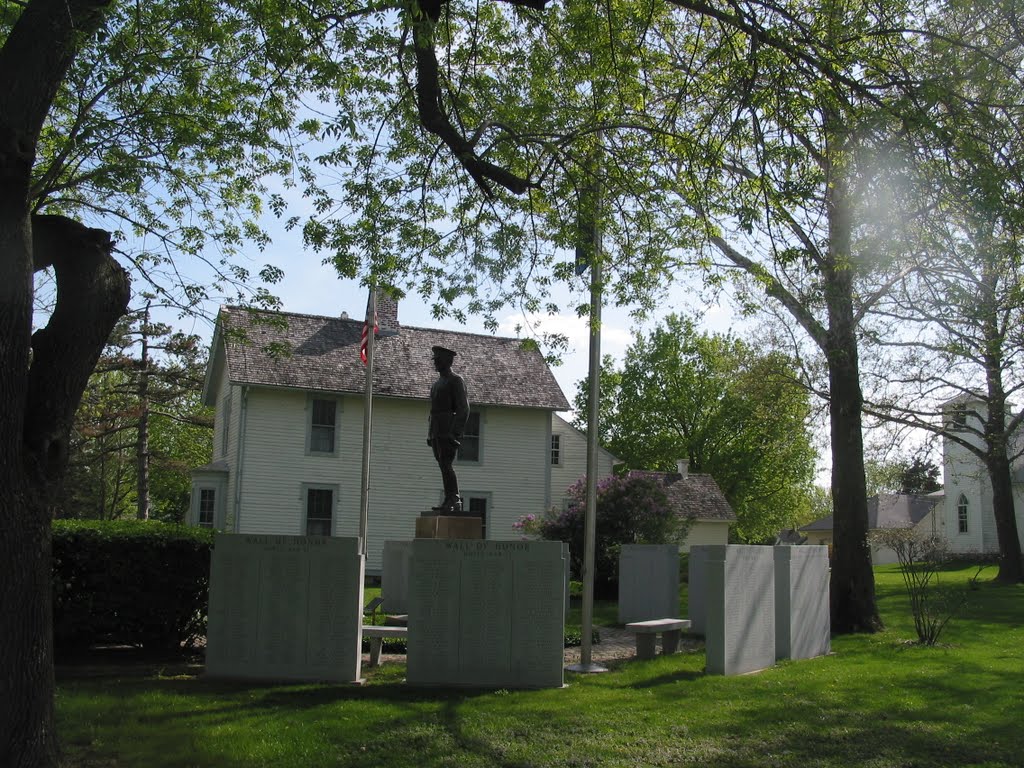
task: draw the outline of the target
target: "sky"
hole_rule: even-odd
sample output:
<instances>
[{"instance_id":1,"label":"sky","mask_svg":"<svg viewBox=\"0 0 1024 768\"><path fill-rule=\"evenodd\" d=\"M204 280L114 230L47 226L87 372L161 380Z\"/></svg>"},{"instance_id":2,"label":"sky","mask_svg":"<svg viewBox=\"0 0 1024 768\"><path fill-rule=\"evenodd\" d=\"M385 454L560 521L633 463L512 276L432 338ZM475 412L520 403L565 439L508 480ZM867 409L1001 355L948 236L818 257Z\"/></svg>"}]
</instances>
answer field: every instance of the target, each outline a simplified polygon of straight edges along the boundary
<instances>
[{"instance_id":1,"label":"sky","mask_svg":"<svg viewBox=\"0 0 1024 768\"><path fill-rule=\"evenodd\" d=\"M361 318L365 311L369 291L356 280L340 278L333 266L322 264L324 255L303 249L301 233L297 230L287 231L281 227L269 226L273 242L262 252L254 252L245 266L255 274L266 263L280 267L286 274L281 282L269 288L280 299L282 311L304 314L335 316L347 311L350 317ZM589 324L587 319L578 317L571 308L587 300L586 278L579 278L578 284L555 299L568 310L555 317L545 315L528 317L512 308L498 316L498 336L513 337L530 335L527 329L517 334L517 326L556 331L568 337L569 346L560 363L551 370L571 404L579 382L587 378L589 367ZM602 312L601 353L621 362L637 331L650 331L667 313L692 310L694 292L678 285L669 292L668 300L643 324L638 324L627 308L605 307ZM469 316L465 326L451 319L435 320L426 304L413 295L399 302L399 322L404 325L489 334L482 316ZM742 321L726 307L717 305L703 310L701 321L705 330L716 332L741 329ZM213 334L210 320L179 319L168 314L164 319L184 331L199 334L207 344ZM216 317L216 302L210 302L205 311L210 319Z\"/></svg>"}]
</instances>

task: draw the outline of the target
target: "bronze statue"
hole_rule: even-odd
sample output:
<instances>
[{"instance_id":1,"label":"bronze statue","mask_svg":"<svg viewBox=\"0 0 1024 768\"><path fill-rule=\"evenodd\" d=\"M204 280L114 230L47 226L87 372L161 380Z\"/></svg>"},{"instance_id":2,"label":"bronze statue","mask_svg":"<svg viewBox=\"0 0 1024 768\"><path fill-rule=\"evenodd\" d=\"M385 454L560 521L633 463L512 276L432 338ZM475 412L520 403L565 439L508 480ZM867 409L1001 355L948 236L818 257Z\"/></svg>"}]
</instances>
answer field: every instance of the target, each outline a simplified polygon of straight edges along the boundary
<instances>
[{"instance_id":1,"label":"bronze statue","mask_svg":"<svg viewBox=\"0 0 1024 768\"><path fill-rule=\"evenodd\" d=\"M444 491L444 499L441 505L433 510L444 514L461 514L463 510L456 474L453 465L469 415L469 404L466 386L462 377L452 371L452 367L456 353L441 346L432 346L433 365L439 374L430 391L431 408L427 439L440 468Z\"/></svg>"}]
</instances>

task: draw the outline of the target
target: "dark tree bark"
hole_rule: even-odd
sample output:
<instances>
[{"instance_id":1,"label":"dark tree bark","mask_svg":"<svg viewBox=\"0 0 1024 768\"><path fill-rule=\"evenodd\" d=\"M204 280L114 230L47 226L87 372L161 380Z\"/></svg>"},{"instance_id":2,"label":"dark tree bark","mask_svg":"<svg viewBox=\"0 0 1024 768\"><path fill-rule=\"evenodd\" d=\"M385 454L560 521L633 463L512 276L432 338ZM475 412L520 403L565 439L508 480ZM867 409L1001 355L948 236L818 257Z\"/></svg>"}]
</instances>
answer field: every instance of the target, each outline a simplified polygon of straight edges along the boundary
<instances>
[{"instance_id":1,"label":"dark tree bark","mask_svg":"<svg viewBox=\"0 0 1024 768\"><path fill-rule=\"evenodd\" d=\"M860 385L858 342L856 336L857 319L853 301L852 234L852 204L847 176L843 170L832 167L827 199L829 227L829 246L822 272L829 325L823 350L826 354L829 374L829 402L832 455L832 481L834 538L830 604L832 631L843 633L878 630L882 626L875 601L873 568L868 542L867 495L863 451L862 420L863 397ZM846 139L840 132L838 115L831 115L836 141L845 143Z\"/></svg>"},{"instance_id":2,"label":"dark tree bark","mask_svg":"<svg viewBox=\"0 0 1024 768\"><path fill-rule=\"evenodd\" d=\"M80 42L97 29L106 0L30 0L0 48L0 340L0 509L0 706L0 765L12 768L56 766L58 754L54 722L50 524L53 500L66 466L69 429L82 392L116 318L127 309L128 277L112 258L110 235L59 217L30 217L29 188L38 134ZM58 303L47 327L32 335L33 269L52 266L57 280Z\"/></svg>"},{"instance_id":3,"label":"dark tree bark","mask_svg":"<svg viewBox=\"0 0 1024 768\"><path fill-rule=\"evenodd\" d=\"M536 184L482 158L477 151L475 143L459 132L448 113L444 99L439 65L434 44L434 27L447 0L418 0L415 10L410 13L407 23L411 26L415 55L417 81L415 87L419 122L425 129L439 138L449 149L488 198L494 198L494 183L515 194L523 194ZM502 0L508 4L543 9L548 0Z\"/></svg>"},{"instance_id":4,"label":"dark tree bark","mask_svg":"<svg viewBox=\"0 0 1024 768\"><path fill-rule=\"evenodd\" d=\"M990 359L988 378L988 411L984 426L984 434L986 447L984 459L993 494L993 508L1000 554L997 581L1004 583L1017 583L1024 580L1024 570L1014 504L1011 462L1008 453L1008 440L1006 398L1003 390L1000 360Z\"/></svg>"},{"instance_id":5,"label":"dark tree bark","mask_svg":"<svg viewBox=\"0 0 1024 768\"><path fill-rule=\"evenodd\" d=\"M862 398L859 376L858 352L849 287L850 276L834 274L829 280L829 309L831 320L826 351L829 374L829 402L832 467L831 487L833 502L834 540L830 598L832 630L839 633L875 631L881 627L874 596L874 580L870 549L867 542L867 492L864 468L861 412Z\"/></svg>"},{"instance_id":6,"label":"dark tree bark","mask_svg":"<svg viewBox=\"0 0 1024 768\"><path fill-rule=\"evenodd\" d=\"M141 347L139 367L139 375L137 391L139 415L136 449L137 476L136 480L137 496L137 518L141 520L150 519L150 484L149 427L150 405L149 394L150 372L149 347L149 305L147 304L142 321Z\"/></svg>"},{"instance_id":7,"label":"dark tree bark","mask_svg":"<svg viewBox=\"0 0 1024 768\"><path fill-rule=\"evenodd\" d=\"M999 568L996 580L1003 583L1017 583L1024 580L1013 496L1011 468L1005 450L999 455L989 454L987 468L993 493L993 508L1000 551ZM1012 546L1012 541L1017 541L1019 546Z\"/></svg>"},{"instance_id":8,"label":"dark tree bark","mask_svg":"<svg viewBox=\"0 0 1024 768\"><path fill-rule=\"evenodd\" d=\"M111 256L112 244L108 234L59 217L33 217L36 252L47 256L40 263L51 263L58 281L58 302L48 325L31 336L31 364L26 371L27 355L23 357L20 371L5 364L0 393L0 419L4 424L2 450L5 457L0 502L4 535L0 540L0 600L6 620L0 626L0 674L4 675L0 709L0 764L7 766L43 766L56 764L57 747L53 723L53 654L52 643L50 531L54 503L65 473L70 426L90 374L117 319L126 311L129 295L129 277ZM18 303L9 294L0 310L0 329L24 351L31 319L26 317L18 335L15 330ZM58 247L51 252L39 247L42 241ZM21 420L21 429L6 429L7 424ZM17 386L7 389L8 379L19 379ZM8 219L0 208L0 228Z\"/></svg>"}]
</instances>

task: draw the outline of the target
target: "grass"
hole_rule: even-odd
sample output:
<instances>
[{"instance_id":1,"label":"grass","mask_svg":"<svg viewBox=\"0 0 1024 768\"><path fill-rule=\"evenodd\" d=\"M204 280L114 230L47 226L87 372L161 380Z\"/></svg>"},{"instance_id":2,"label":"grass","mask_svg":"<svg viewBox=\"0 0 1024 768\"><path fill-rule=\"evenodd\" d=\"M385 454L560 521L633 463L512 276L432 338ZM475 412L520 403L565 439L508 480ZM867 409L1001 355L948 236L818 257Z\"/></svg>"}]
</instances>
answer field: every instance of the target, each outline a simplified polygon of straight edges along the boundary
<instances>
[{"instance_id":1,"label":"grass","mask_svg":"<svg viewBox=\"0 0 1024 768\"><path fill-rule=\"evenodd\" d=\"M909 644L915 633L898 573L893 566L877 570L879 604L888 628L883 634L835 637L831 657L783 663L757 674L731 678L705 676L703 652L621 663L609 674L586 677L568 676L566 689L527 692L416 690L402 686L404 666L392 663L371 671L365 686L225 684L205 681L192 671L165 669L163 673L80 675L58 673L58 727L70 766L217 766L227 768L255 766L524 766L762 766L975 767L1020 766L1024 755L1024 729L1020 728L1024 687L1024 587L983 583L972 593L967 615L952 622L937 648ZM974 568L943 572L942 577L966 583Z\"/></svg>"}]
</instances>

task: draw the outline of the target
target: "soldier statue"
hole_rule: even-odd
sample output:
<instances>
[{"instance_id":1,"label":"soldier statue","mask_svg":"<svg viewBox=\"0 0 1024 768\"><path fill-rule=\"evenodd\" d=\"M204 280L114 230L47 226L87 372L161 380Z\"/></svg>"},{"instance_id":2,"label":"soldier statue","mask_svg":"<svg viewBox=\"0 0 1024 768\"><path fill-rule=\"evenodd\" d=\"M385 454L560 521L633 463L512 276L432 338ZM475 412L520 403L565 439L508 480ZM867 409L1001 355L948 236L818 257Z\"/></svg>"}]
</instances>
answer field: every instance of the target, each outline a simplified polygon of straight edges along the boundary
<instances>
[{"instance_id":1,"label":"soldier statue","mask_svg":"<svg viewBox=\"0 0 1024 768\"><path fill-rule=\"evenodd\" d=\"M462 513L463 507L456 474L453 465L469 416L469 404L465 380L451 370L457 353L441 346L432 346L433 363L439 377L432 385L430 393L431 407L427 441L440 468L444 492L444 499L441 505L432 509L441 514L458 515Z\"/></svg>"}]
</instances>

